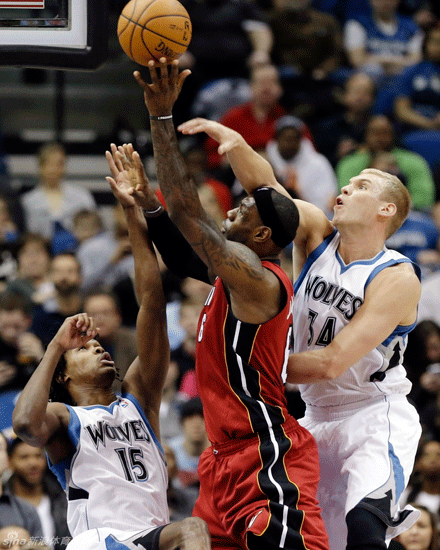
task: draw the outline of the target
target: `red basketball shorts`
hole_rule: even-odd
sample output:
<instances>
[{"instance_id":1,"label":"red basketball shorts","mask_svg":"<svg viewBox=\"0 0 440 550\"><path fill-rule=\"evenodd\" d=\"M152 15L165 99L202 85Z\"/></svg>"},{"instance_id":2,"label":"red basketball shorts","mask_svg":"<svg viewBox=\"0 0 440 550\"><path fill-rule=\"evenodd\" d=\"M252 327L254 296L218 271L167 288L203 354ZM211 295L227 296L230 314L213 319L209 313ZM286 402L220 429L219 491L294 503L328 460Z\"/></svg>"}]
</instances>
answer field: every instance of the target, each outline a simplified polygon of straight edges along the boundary
<instances>
[{"instance_id":1,"label":"red basketball shorts","mask_svg":"<svg viewBox=\"0 0 440 550\"><path fill-rule=\"evenodd\" d=\"M319 479L319 467L317 447L312 435L296 423L292 418L283 425L276 427L263 434L244 440L238 440L210 447L202 454L199 464L200 494L192 514L204 519L207 523L211 534L213 548L228 550L234 549L267 550L282 548L298 550L328 550L328 539L316 497L316 492Z\"/></svg>"}]
</instances>

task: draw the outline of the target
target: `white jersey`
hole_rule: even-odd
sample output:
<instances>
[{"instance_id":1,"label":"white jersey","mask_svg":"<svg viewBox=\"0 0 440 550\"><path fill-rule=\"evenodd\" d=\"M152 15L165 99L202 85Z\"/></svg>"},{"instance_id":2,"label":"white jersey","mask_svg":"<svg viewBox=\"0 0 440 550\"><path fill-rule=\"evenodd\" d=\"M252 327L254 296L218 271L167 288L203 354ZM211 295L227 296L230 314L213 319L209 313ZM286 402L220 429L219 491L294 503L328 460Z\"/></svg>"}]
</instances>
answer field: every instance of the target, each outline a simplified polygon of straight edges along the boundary
<instances>
[{"instance_id":1,"label":"white jersey","mask_svg":"<svg viewBox=\"0 0 440 550\"><path fill-rule=\"evenodd\" d=\"M295 294L293 316L294 352L300 352L323 347L329 344L337 333L349 322L363 302L368 285L380 271L392 265L405 262L413 263L399 252L385 248L372 259L353 262L346 266L338 252L340 236L336 229L309 256L294 286ZM414 328L415 324L408 326L397 326L385 341L336 379L317 383L300 385L301 396L308 407L358 407L360 402L392 394L408 394L411 388L411 384L402 365L403 353L407 343L407 335ZM413 264L416 273L420 278L418 266Z\"/></svg>"},{"instance_id":2,"label":"white jersey","mask_svg":"<svg viewBox=\"0 0 440 550\"><path fill-rule=\"evenodd\" d=\"M131 394L125 394L108 406L68 407L71 416L67 431L75 449L72 458L50 466L66 492L68 503L67 520L70 532L74 537L87 530L106 527L127 532L134 532L150 527L158 527L170 522L166 496L168 480L163 450L152 430L138 401Z\"/></svg>"}]
</instances>

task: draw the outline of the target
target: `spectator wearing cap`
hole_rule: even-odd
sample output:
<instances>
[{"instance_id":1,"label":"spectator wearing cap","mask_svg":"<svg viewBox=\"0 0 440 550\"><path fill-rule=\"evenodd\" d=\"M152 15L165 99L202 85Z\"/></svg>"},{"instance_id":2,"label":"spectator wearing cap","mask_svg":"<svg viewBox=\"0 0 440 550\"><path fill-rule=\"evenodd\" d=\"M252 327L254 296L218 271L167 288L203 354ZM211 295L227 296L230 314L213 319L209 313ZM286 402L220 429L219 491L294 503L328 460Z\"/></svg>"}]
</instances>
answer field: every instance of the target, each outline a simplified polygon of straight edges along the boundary
<instances>
[{"instance_id":1,"label":"spectator wearing cap","mask_svg":"<svg viewBox=\"0 0 440 550\"><path fill-rule=\"evenodd\" d=\"M178 473L178 479L180 486L184 487L193 486L198 486L199 482L197 470L200 456L204 450L208 447L209 443L206 432L202 402L198 396L189 400L182 405L180 418L182 430L182 434L170 440L169 445L175 455L176 462Z\"/></svg>"},{"instance_id":2,"label":"spectator wearing cap","mask_svg":"<svg viewBox=\"0 0 440 550\"><path fill-rule=\"evenodd\" d=\"M330 216L337 192L337 182L332 166L326 157L316 151L310 140L304 137L304 123L298 118L291 116L283 116L275 123L275 138L266 145L266 158L271 164L278 180L293 196L311 203L317 206Z\"/></svg>"}]
</instances>

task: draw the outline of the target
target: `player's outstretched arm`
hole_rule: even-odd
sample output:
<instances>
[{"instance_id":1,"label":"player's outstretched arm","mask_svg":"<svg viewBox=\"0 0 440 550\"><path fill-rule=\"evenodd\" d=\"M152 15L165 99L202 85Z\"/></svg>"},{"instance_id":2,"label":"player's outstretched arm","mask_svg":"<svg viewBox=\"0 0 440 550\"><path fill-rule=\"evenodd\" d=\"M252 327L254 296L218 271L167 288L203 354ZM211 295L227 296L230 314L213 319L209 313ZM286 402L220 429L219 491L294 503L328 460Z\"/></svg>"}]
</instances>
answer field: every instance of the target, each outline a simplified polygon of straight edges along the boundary
<instances>
[{"instance_id":1,"label":"player's outstretched arm","mask_svg":"<svg viewBox=\"0 0 440 550\"><path fill-rule=\"evenodd\" d=\"M192 135L203 132L219 143L218 152L221 155L226 154L232 169L235 175L242 185L248 194L252 194L255 189L262 186L269 186L290 197L285 188L277 182L274 172L270 163L250 147L243 137L237 132L216 121L212 121L202 118L195 118L179 125L178 130L187 135Z\"/></svg>"},{"instance_id":2,"label":"player's outstretched arm","mask_svg":"<svg viewBox=\"0 0 440 550\"><path fill-rule=\"evenodd\" d=\"M217 225L207 214L202 207L195 184L190 177L178 145L176 133L170 116L176 97L176 89L181 86L181 72L179 76L177 61L172 63L170 71L164 62L158 68L151 63L150 70L152 84L146 84L136 72L136 78L144 89L144 96L151 120L151 128L158 181L164 196L171 218L200 258L205 262L212 274L219 276L230 290L234 305L238 301L249 304L254 303L262 319L248 322L262 322L268 319L268 314L261 302L261 295L270 297L276 294L273 300L278 304L279 281L273 274L264 269L258 256L247 247L239 243L227 241ZM271 303L270 313L272 316L277 313Z\"/></svg>"},{"instance_id":3,"label":"player's outstretched arm","mask_svg":"<svg viewBox=\"0 0 440 550\"><path fill-rule=\"evenodd\" d=\"M25 441L31 445L39 447L44 447L51 441L53 436L67 428L70 416L65 405L60 403L48 403L50 390L54 372L61 357L67 350L82 346L97 335L93 319L88 317L84 312L67 318L63 323L55 336L49 344L42 360L21 393L13 412L13 428L15 433ZM56 462L59 457L55 457L47 448L51 460Z\"/></svg>"},{"instance_id":4,"label":"player's outstretched arm","mask_svg":"<svg viewBox=\"0 0 440 550\"><path fill-rule=\"evenodd\" d=\"M403 263L385 269L376 276L367 288L364 302L347 325L339 332L330 344L323 348L290 355L288 362L287 381L291 383L310 383L322 380L334 379L342 374L388 338L398 325L409 326L415 322L417 314L417 305L421 293L420 282L411 265L407 263Z\"/></svg>"},{"instance_id":5,"label":"player's outstretched arm","mask_svg":"<svg viewBox=\"0 0 440 550\"><path fill-rule=\"evenodd\" d=\"M106 154L113 177L107 178L114 194L123 208L126 219L135 265L135 288L139 306L136 328L137 336L138 356L129 368L124 378L122 389L135 396L143 408L155 432L159 433L158 416L162 391L169 362L169 346L165 310L166 306L160 271L153 245L149 237L145 219L133 196L133 189L142 184L145 175L138 155L134 155L135 162L125 157L124 148L117 149L114 144Z\"/></svg>"}]
</instances>

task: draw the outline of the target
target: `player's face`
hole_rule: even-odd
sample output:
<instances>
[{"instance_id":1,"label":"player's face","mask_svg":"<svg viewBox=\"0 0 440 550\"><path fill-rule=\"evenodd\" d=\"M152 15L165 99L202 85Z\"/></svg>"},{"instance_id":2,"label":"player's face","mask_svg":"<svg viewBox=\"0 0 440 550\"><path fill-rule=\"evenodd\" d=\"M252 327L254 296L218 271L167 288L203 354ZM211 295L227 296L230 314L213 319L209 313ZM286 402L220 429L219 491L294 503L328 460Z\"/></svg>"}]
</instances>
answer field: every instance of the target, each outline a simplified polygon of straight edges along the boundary
<instances>
[{"instance_id":1,"label":"player's face","mask_svg":"<svg viewBox=\"0 0 440 550\"><path fill-rule=\"evenodd\" d=\"M376 175L364 171L358 176L351 179L349 185L342 188L341 193L336 199L336 203L334 209L333 223L338 229L342 224L345 226L353 225L369 227L376 222L381 208L386 202L381 197L384 189L384 185Z\"/></svg>"},{"instance_id":2,"label":"player's face","mask_svg":"<svg viewBox=\"0 0 440 550\"><path fill-rule=\"evenodd\" d=\"M429 514L426 511L422 510L419 518L411 528L400 535L398 539L400 543L404 546L406 550L428 550L430 545L433 532Z\"/></svg>"},{"instance_id":3,"label":"player's face","mask_svg":"<svg viewBox=\"0 0 440 550\"><path fill-rule=\"evenodd\" d=\"M114 378L115 374L115 368L114 363L109 353L104 350L100 343L96 340L92 339L80 347L69 350L65 353L65 358L67 364L65 374L72 380L80 385L87 384L94 384L105 378Z\"/></svg>"},{"instance_id":4,"label":"player's face","mask_svg":"<svg viewBox=\"0 0 440 550\"><path fill-rule=\"evenodd\" d=\"M245 244L247 244L251 236L252 231L258 224L261 225L256 207L254 197L248 196L243 199L238 207L228 212L226 220L223 223L222 232L228 240Z\"/></svg>"},{"instance_id":5,"label":"player's face","mask_svg":"<svg viewBox=\"0 0 440 550\"><path fill-rule=\"evenodd\" d=\"M46 461L45 456L42 450L31 446L25 443L20 443L15 448L10 459L10 466L16 476L28 485L33 486L39 485L42 481L46 468Z\"/></svg>"}]
</instances>

